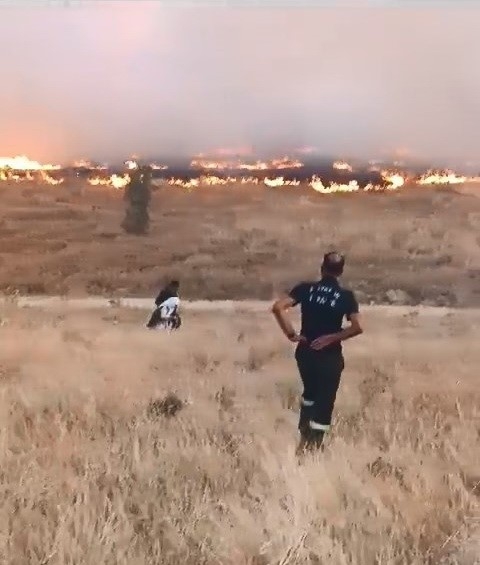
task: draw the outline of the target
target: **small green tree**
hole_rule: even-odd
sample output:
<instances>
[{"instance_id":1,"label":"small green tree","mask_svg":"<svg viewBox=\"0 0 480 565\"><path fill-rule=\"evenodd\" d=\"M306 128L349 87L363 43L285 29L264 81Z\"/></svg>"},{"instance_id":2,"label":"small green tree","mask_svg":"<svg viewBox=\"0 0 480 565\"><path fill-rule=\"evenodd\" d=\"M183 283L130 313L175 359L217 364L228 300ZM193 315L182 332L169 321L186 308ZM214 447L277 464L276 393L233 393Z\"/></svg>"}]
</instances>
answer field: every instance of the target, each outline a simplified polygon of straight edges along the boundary
<instances>
[{"instance_id":1,"label":"small green tree","mask_svg":"<svg viewBox=\"0 0 480 565\"><path fill-rule=\"evenodd\" d=\"M131 234L142 235L148 233L150 221L148 211L151 195L151 180L152 172L150 167L146 166L141 166L130 171L130 183L126 186L124 197L127 203L125 217L122 223L122 227L124 231Z\"/></svg>"}]
</instances>

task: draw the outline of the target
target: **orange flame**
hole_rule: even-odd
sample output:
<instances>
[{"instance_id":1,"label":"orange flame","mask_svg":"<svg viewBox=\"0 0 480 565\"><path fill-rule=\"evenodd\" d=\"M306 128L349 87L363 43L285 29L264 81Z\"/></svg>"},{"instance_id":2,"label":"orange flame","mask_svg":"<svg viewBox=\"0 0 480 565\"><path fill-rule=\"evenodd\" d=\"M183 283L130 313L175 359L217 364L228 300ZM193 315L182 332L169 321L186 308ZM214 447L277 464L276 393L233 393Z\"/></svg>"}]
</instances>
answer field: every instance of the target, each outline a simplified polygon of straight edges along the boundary
<instances>
[{"instance_id":1,"label":"orange flame","mask_svg":"<svg viewBox=\"0 0 480 565\"><path fill-rule=\"evenodd\" d=\"M84 169L103 171L108 170L108 165L106 164L96 165L90 161L82 159L73 162L72 166L75 168L86 168Z\"/></svg>"},{"instance_id":2,"label":"orange flame","mask_svg":"<svg viewBox=\"0 0 480 565\"><path fill-rule=\"evenodd\" d=\"M193 159L190 164L191 167L196 169L213 170L246 170L251 171L274 170L290 169L295 168L300 168L304 166L302 162L288 157L284 157L280 159L275 159L268 161L260 161L258 160L254 163L248 163L240 161L219 161L203 159Z\"/></svg>"},{"instance_id":3,"label":"orange flame","mask_svg":"<svg viewBox=\"0 0 480 565\"><path fill-rule=\"evenodd\" d=\"M129 170L137 169L138 167L138 163L134 160L126 160L124 164L126 165Z\"/></svg>"},{"instance_id":4,"label":"orange flame","mask_svg":"<svg viewBox=\"0 0 480 565\"><path fill-rule=\"evenodd\" d=\"M317 192L324 194L330 194L340 192L350 193L351 192L356 192L360 190L360 186L356 180L352 180L347 184L330 183L329 185L324 185L320 177L316 176L313 176L311 182L310 180L309 186Z\"/></svg>"},{"instance_id":5,"label":"orange flame","mask_svg":"<svg viewBox=\"0 0 480 565\"><path fill-rule=\"evenodd\" d=\"M296 180L297 179L289 180L285 180L284 177L276 177L276 178L269 179L271 178L265 178L263 182L267 186L271 187L288 186L298 186L300 185L300 181Z\"/></svg>"},{"instance_id":6,"label":"orange flame","mask_svg":"<svg viewBox=\"0 0 480 565\"><path fill-rule=\"evenodd\" d=\"M236 183L257 185L261 184L267 187L296 187L302 184L310 186L315 191L323 194L397 190L409 183L420 185L451 185L480 181L479 177L469 177L458 174L450 170L438 171L431 170L419 177L410 176L400 169L388 170L380 168L381 161L369 161L370 169L380 173L383 182L379 184L369 184L362 187L356 179L346 183L325 182L318 175L304 181L289 180L282 176L270 176L260 179L253 176L223 177L207 174L200 171L231 169L247 171L277 171L300 168L304 166L302 162L288 157L266 161L246 162L239 160L225 160L219 161L204 159L193 159L191 165L199 170L199 176L188 180L172 178L168 180L157 179L152 183L157 186L165 183L169 185L189 189L197 188L201 186L229 186ZM24 156L0 158L0 181L10 181L16 183L34 181L51 185L59 185L65 182L63 178L54 178L49 172L61 169L60 165L44 164L31 160ZM123 175L115 174L90 176L86 181L93 186L109 186L122 190L131 180L127 172ZM100 171L107 169L107 165L97 166L86 160L74 161L74 166ZM333 163L333 169L352 172L353 168L347 161L338 160ZM124 163L129 170L139 167L135 156ZM168 166L151 163L152 169L165 170ZM230 153L225 149L225 156Z\"/></svg>"},{"instance_id":7,"label":"orange flame","mask_svg":"<svg viewBox=\"0 0 480 565\"><path fill-rule=\"evenodd\" d=\"M57 170L62 167L59 165L45 164L44 166L37 161L29 160L26 156L17 156L12 158L6 157L0 157L0 169L6 169L6 168L18 171L28 171L51 170Z\"/></svg>"},{"instance_id":8,"label":"orange flame","mask_svg":"<svg viewBox=\"0 0 480 565\"><path fill-rule=\"evenodd\" d=\"M170 178L172 179L169 179L168 184L172 186L177 186L188 189L194 188L199 186L200 184L200 180L199 178L191 179L188 181L184 181L181 179Z\"/></svg>"},{"instance_id":9,"label":"orange flame","mask_svg":"<svg viewBox=\"0 0 480 565\"><path fill-rule=\"evenodd\" d=\"M64 178L57 179L49 175L48 171L58 170L62 167L58 165L46 164L41 164L37 161L33 161L24 156L18 156L11 158L0 158L0 181L11 181L16 183L36 180L48 185L58 185L64 182Z\"/></svg>"},{"instance_id":10,"label":"orange flame","mask_svg":"<svg viewBox=\"0 0 480 565\"><path fill-rule=\"evenodd\" d=\"M337 170L344 170L349 172L353 172L353 167L348 163L344 161L335 161L333 164L333 168Z\"/></svg>"},{"instance_id":11,"label":"orange flame","mask_svg":"<svg viewBox=\"0 0 480 565\"><path fill-rule=\"evenodd\" d=\"M58 179L51 177L46 170L40 170L40 177L42 181L46 184L48 184L54 186L62 184L64 182L64 178Z\"/></svg>"},{"instance_id":12,"label":"orange flame","mask_svg":"<svg viewBox=\"0 0 480 565\"><path fill-rule=\"evenodd\" d=\"M433 171L429 171L418 180L418 184L423 185L436 185L459 184L464 183L469 179L465 176L459 176L451 170L447 170L438 172Z\"/></svg>"},{"instance_id":13,"label":"orange flame","mask_svg":"<svg viewBox=\"0 0 480 565\"><path fill-rule=\"evenodd\" d=\"M382 179L389 184L391 189L397 189L401 187L406 183L407 177L401 173L389 171L386 170L381 172Z\"/></svg>"},{"instance_id":14,"label":"orange flame","mask_svg":"<svg viewBox=\"0 0 480 565\"><path fill-rule=\"evenodd\" d=\"M107 178L97 177L99 176L87 178L87 181L90 185L95 186L111 186L117 189L123 188L130 182L130 178L128 174L122 175L124 176L114 174Z\"/></svg>"},{"instance_id":15,"label":"orange flame","mask_svg":"<svg viewBox=\"0 0 480 565\"><path fill-rule=\"evenodd\" d=\"M132 170L138 168L138 162L136 159L132 158L132 159L125 161L124 164L129 170ZM168 166L160 164L154 163L150 163L149 166L150 167L154 170L167 170Z\"/></svg>"}]
</instances>

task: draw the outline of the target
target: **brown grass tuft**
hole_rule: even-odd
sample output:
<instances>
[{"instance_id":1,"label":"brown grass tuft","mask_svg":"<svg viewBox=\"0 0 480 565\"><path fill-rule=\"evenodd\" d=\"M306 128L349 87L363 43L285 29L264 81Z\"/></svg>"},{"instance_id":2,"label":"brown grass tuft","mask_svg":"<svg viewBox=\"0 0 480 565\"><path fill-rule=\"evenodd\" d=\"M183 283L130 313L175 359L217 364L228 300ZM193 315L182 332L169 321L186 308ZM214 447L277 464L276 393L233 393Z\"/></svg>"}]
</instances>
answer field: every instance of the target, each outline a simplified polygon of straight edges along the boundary
<instances>
[{"instance_id":1,"label":"brown grass tuft","mask_svg":"<svg viewBox=\"0 0 480 565\"><path fill-rule=\"evenodd\" d=\"M153 400L149 402L148 409L148 415L153 418L161 416L170 417L176 416L178 412L184 408L184 403L175 393L170 393L162 399Z\"/></svg>"}]
</instances>

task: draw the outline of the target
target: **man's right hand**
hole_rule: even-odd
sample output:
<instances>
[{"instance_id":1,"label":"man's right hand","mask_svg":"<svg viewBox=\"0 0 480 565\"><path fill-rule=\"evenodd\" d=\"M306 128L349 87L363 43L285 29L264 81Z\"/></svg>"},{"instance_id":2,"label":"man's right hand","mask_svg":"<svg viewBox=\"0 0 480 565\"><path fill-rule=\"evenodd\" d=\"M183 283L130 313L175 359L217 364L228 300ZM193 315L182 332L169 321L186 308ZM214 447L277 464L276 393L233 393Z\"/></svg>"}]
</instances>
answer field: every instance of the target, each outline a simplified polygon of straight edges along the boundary
<instances>
[{"instance_id":1,"label":"man's right hand","mask_svg":"<svg viewBox=\"0 0 480 565\"><path fill-rule=\"evenodd\" d=\"M287 336L290 342L295 343L306 342L306 338L303 336L295 332Z\"/></svg>"}]
</instances>

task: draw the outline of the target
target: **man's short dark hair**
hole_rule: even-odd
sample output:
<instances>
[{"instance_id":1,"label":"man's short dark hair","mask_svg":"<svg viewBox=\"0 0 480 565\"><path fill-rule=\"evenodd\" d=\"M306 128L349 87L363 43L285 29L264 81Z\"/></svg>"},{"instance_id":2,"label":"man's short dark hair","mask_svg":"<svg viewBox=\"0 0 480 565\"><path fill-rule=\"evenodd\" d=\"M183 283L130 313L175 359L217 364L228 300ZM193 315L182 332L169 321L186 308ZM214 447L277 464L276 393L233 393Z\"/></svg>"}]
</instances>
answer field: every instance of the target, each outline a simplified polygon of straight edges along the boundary
<instances>
[{"instance_id":1,"label":"man's short dark hair","mask_svg":"<svg viewBox=\"0 0 480 565\"><path fill-rule=\"evenodd\" d=\"M342 275L345 263L345 259L344 255L334 251L325 254L323 258L322 267L322 271L326 273L330 274L334 276L338 276Z\"/></svg>"}]
</instances>

